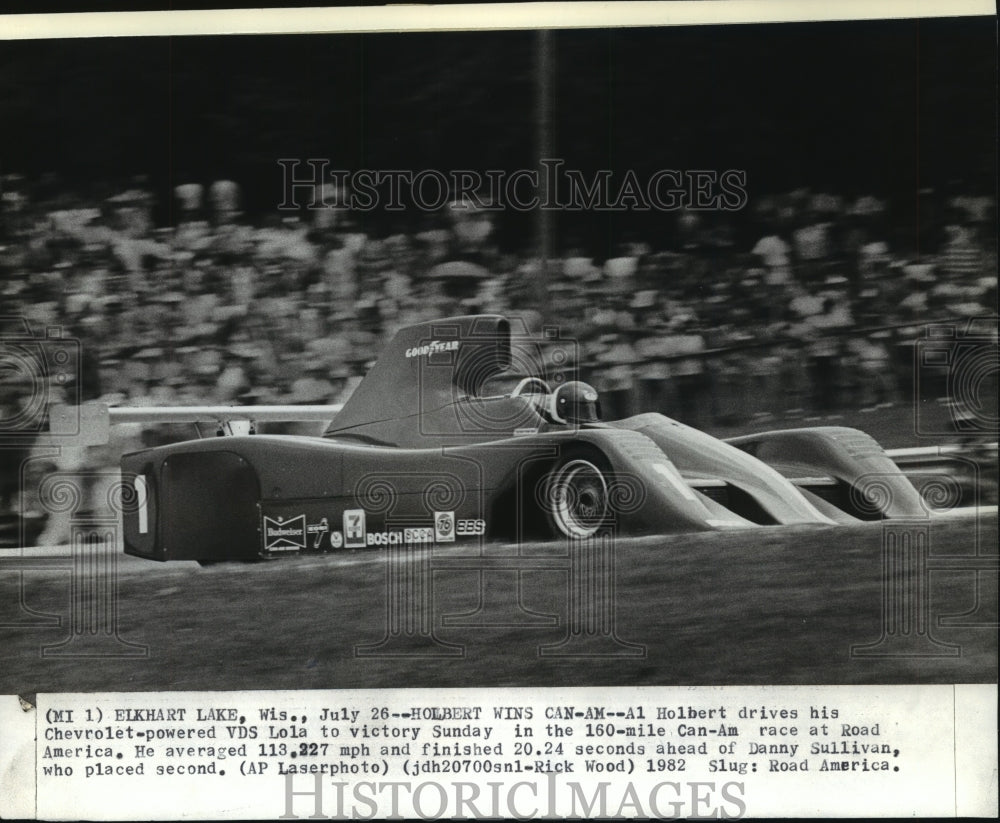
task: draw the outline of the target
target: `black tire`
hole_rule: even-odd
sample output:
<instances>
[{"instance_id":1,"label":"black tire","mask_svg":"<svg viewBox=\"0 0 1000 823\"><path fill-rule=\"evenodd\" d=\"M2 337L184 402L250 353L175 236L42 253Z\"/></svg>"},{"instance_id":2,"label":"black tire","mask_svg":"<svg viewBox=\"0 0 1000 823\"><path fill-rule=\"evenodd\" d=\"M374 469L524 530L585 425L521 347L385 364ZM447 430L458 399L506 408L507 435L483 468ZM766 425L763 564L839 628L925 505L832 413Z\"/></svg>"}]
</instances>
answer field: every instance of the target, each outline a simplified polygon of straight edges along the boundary
<instances>
[{"instance_id":1,"label":"black tire","mask_svg":"<svg viewBox=\"0 0 1000 823\"><path fill-rule=\"evenodd\" d=\"M198 566L206 567L224 564L253 564L265 562L268 558L254 557L238 557L224 558L202 559L197 559Z\"/></svg>"},{"instance_id":2,"label":"black tire","mask_svg":"<svg viewBox=\"0 0 1000 823\"><path fill-rule=\"evenodd\" d=\"M610 466L606 458L594 450L575 450L561 458L543 479L542 504L551 529L555 535L576 539L584 539L595 535L608 523L611 511L610 500Z\"/></svg>"}]
</instances>

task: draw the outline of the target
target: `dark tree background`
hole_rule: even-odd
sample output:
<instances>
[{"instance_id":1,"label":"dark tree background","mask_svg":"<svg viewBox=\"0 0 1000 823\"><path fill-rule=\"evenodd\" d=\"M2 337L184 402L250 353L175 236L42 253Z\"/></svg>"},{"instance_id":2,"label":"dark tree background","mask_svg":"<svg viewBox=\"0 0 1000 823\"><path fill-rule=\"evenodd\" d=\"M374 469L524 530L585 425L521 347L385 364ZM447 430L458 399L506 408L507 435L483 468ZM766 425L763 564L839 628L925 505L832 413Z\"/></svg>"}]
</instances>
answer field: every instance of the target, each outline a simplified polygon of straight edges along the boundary
<instances>
[{"instance_id":1,"label":"dark tree background","mask_svg":"<svg viewBox=\"0 0 1000 823\"><path fill-rule=\"evenodd\" d=\"M229 177L242 183L250 215L271 211L281 197L278 157L329 158L332 167L348 169L517 169L536 165L535 33L529 32L157 38L0 42L0 173L51 174L98 196L113 192L133 174L146 174L162 205L157 219L169 222L169 188L181 182ZM746 169L750 197L804 186L851 195L873 193L914 209L919 188L953 186L972 192L993 191L996 180L996 22L990 18L824 24L564 31L555 33L553 144L569 168L635 170L641 177L657 169Z\"/></svg>"}]
</instances>

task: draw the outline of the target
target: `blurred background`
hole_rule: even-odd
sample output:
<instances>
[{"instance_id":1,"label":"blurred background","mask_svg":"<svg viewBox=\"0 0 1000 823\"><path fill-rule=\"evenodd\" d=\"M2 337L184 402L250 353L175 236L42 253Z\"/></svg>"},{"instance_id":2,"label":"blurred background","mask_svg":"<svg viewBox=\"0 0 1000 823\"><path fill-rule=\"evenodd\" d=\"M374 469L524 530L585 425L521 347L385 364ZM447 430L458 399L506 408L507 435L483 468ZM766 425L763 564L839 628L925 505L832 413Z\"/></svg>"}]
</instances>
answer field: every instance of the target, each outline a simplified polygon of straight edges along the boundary
<instances>
[{"instance_id":1,"label":"blurred background","mask_svg":"<svg viewBox=\"0 0 1000 823\"><path fill-rule=\"evenodd\" d=\"M964 330L968 320L997 314L995 21L982 19L636 30L0 42L0 314L7 348L57 326L80 346L70 380L47 385L46 403L95 400L124 405L332 403L344 400L394 331L413 322L475 312L519 314L536 330L553 323L577 342L579 375L599 389L607 418L656 410L719 435L789 421L840 419L899 445L918 443L914 404L931 403L932 431L946 440L992 434L960 423L977 409L956 409L947 362L914 367L929 322ZM285 159L322 159L334 170L535 170L541 157L557 158L589 180L600 170L645 181L660 169L745 172L746 204L738 210L488 210L448 200L439 207L288 209ZM31 462L32 477L58 466L114 466L120 451L194 434L167 427L120 427L109 446ZM18 466L36 448L22 440L5 451L0 511L37 511ZM0 369L0 421L10 432L31 399L16 368ZM995 361L982 396L996 420ZM977 342L996 352L996 328L987 324Z\"/></svg>"}]
</instances>

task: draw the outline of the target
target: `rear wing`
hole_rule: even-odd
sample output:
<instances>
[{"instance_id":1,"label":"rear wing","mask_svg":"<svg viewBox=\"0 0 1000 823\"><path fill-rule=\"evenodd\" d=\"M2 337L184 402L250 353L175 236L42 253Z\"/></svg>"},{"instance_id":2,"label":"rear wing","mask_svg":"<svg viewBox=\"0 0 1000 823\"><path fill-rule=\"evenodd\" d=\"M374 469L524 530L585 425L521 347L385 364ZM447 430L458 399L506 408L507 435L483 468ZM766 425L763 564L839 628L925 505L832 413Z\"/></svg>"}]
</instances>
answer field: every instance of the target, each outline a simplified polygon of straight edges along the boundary
<instances>
[{"instance_id":1,"label":"rear wing","mask_svg":"<svg viewBox=\"0 0 1000 823\"><path fill-rule=\"evenodd\" d=\"M89 446L106 444L110 440L110 425L128 423L183 423L208 424L210 431L199 430L199 436L226 436L255 433L257 424L269 422L331 422L342 408L342 404L324 405L221 406L160 407L156 406L120 407L97 402L77 406L55 405L49 411L49 432L60 439L73 437L75 445Z\"/></svg>"}]
</instances>

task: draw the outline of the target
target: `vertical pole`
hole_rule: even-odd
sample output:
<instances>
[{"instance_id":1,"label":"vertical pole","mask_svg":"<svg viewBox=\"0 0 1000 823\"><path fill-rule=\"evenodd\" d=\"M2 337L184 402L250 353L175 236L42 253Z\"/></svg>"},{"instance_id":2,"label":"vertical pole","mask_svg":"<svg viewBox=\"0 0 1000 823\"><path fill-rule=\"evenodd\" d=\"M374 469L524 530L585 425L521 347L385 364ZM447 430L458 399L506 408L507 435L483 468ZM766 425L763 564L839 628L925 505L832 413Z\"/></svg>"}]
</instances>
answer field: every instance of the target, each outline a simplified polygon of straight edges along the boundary
<instances>
[{"instance_id":1,"label":"vertical pole","mask_svg":"<svg viewBox=\"0 0 1000 823\"><path fill-rule=\"evenodd\" d=\"M543 29L536 32L535 39L536 63L536 144L538 160L552 157L552 79L554 60L554 45L553 32ZM552 212L543 206L549 199L547 170L539 164L539 179L538 206L536 210L536 229L539 263L539 274L534 283L536 307L546 321L550 313L548 286L549 276L549 261L552 256Z\"/></svg>"}]
</instances>

